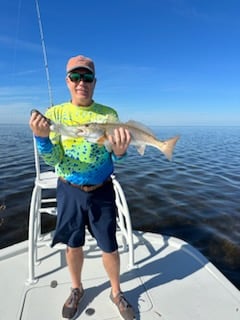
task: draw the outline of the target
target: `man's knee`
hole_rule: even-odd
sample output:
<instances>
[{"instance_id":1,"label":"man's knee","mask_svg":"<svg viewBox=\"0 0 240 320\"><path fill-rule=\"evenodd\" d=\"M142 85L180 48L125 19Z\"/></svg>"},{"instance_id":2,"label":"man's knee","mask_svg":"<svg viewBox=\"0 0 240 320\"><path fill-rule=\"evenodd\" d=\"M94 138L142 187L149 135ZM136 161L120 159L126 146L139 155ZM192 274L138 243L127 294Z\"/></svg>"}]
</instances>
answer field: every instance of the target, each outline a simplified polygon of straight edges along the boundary
<instances>
[{"instance_id":1,"label":"man's knee","mask_svg":"<svg viewBox=\"0 0 240 320\"><path fill-rule=\"evenodd\" d=\"M71 255L73 255L78 254L82 252L82 247L77 247L75 248L67 246L66 250L66 254Z\"/></svg>"}]
</instances>

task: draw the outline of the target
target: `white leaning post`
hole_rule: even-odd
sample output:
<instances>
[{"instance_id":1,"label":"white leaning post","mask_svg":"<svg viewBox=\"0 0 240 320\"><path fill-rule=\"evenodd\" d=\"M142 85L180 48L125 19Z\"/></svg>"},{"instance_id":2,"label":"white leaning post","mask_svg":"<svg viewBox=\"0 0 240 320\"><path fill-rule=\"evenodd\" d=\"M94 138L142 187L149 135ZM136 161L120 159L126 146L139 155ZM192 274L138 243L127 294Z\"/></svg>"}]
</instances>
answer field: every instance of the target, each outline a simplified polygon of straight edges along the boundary
<instances>
[{"instance_id":1,"label":"white leaning post","mask_svg":"<svg viewBox=\"0 0 240 320\"><path fill-rule=\"evenodd\" d=\"M126 241L128 245L129 256L129 260L128 267L130 270L134 268L134 255L133 240L133 236L131 220L127 203L125 195L122 188L120 184L117 180L113 174L112 176L111 176L115 192L116 198L116 204L118 211L118 213L117 222L120 229L123 234L123 241L125 248L123 249L127 250Z\"/></svg>"},{"instance_id":2,"label":"white leaning post","mask_svg":"<svg viewBox=\"0 0 240 320\"><path fill-rule=\"evenodd\" d=\"M29 236L28 259L28 263L29 275L27 280L27 284L33 284L37 282L37 279L35 275L35 266L38 262L37 260L37 256L38 240L41 240L41 212L46 212L52 214L56 214L56 198L42 198L42 189L49 189L55 190L57 185L57 177L54 171L40 172L40 163L35 138L33 138L34 148L34 152L36 175L31 200L30 206L29 221ZM47 202L51 204L51 206L46 206ZM44 209L42 208L42 204L44 204ZM55 204L53 208L53 203Z\"/></svg>"}]
</instances>

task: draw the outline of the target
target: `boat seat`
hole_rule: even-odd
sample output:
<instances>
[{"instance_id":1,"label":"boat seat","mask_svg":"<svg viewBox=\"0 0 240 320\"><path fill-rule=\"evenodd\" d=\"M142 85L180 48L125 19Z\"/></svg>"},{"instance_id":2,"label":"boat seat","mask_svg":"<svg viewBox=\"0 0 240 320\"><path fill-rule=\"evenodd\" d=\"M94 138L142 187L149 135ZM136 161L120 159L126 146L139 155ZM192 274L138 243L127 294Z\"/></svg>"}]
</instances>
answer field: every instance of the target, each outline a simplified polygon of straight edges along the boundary
<instances>
[{"instance_id":1,"label":"boat seat","mask_svg":"<svg viewBox=\"0 0 240 320\"><path fill-rule=\"evenodd\" d=\"M56 198L57 176L54 171L49 171L41 172L41 167L40 158L37 149L35 138L33 139L35 166L36 175L30 203L29 222L29 234L28 257L28 275L27 284L34 284L37 280L35 269L35 267L38 263L38 254L37 256L38 247L44 245L50 245L51 236L46 242L41 230L41 214L46 213L52 215L57 215L57 202ZM117 225L122 234L123 251L128 250L129 260L129 269L134 268L134 258L133 241L131 220L127 203L124 193L120 184L114 175L111 176L115 192L117 211ZM54 197L49 197L49 194L54 194Z\"/></svg>"}]
</instances>

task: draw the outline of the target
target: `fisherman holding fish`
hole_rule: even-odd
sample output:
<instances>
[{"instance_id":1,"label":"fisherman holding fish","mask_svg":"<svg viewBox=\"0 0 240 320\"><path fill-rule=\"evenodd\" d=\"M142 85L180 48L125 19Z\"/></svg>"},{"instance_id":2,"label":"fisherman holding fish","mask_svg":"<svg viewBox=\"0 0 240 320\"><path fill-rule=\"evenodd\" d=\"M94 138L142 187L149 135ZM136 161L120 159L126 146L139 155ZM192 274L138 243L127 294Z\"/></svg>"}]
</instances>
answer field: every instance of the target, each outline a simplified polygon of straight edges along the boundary
<instances>
[{"instance_id":1,"label":"fisherman holding fish","mask_svg":"<svg viewBox=\"0 0 240 320\"><path fill-rule=\"evenodd\" d=\"M87 137L84 129L87 123L115 123L119 122L117 112L113 109L95 102L93 96L96 83L94 62L90 58L80 55L69 59L66 68L66 83L71 96L70 102L66 102L49 108L44 115L36 111L32 113L29 123L34 134L39 152L45 162L54 167L59 178L57 188L57 223L52 246L60 242L67 245L66 258L71 280L71 292L62 309L62 317L71 319L77 313L78 305L82 298L84 293L81 277L84 257L83 252L83 247L85 240L85 227L86 225L102 251L103 264L109 277L111 287L110 298L116 305L123 319L130 320L135 318L134 311L131 305L125 298L120 286L120 261L116 236L116 216L115 195L110 176L114 170L114 162L122 160L125 156L131 140L131 135L128 128L120 125L113 128L110 132L104 131L104 142L99 142L103 136L102 130Z\"/></svg>"}]
</instances>

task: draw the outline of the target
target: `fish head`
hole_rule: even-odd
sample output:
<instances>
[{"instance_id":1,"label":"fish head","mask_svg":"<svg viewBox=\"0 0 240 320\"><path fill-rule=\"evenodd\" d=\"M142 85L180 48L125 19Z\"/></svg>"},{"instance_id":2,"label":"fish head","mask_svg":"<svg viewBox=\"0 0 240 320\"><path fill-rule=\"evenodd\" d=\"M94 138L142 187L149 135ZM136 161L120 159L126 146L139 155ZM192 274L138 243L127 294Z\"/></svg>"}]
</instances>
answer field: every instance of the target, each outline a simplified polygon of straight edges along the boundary
<instances>
[{"instance_id":1,"label":"fish head","mask_svg":"<svg viewBox=\"0 0 240 320\"><path fill-rule=\"evenodd\" d=\"M83 137L87 139L88 140L95 141L97 140L104 135L104 131L98 124L90 123L92 124L87 123L89 124L78 125L76 129L77 129L77 134L79 137Z\"/></svg>"}]
</instances>

